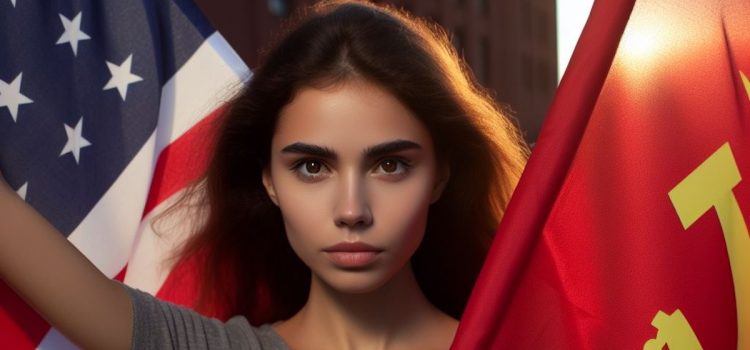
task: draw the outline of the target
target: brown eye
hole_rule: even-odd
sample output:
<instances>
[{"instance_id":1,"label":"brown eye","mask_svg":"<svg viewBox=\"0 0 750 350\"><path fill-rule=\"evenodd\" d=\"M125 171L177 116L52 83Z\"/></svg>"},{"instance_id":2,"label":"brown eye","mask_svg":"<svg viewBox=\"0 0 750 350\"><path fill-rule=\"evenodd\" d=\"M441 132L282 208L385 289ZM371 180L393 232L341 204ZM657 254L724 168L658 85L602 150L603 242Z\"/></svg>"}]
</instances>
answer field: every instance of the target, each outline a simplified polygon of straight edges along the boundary
<instances>
[{"instance_id":1,"label":"brown eye","mask_svg":"<svg viewBox=\"0 0 750 350\"><path fill-rule=\"evenodd\" d=\"M320 172L321 168L321 164L317 161L307 161L305 164L305 170L310 174L316 174Z\"/></svg>"},{"instance_id":2,"label":"brown eye","mask_svg":"<svg viewBox=\"0 0 750 350\"><path fill-rule=\"evenodd\" d=\"M406 161L398 158L391 158L389 159L383 159L378 162L377 167L373 170L373 174L387 180L399 180L404 178L409 172L412 165Z\"/></svg>"},{"instance_id":3,"label":"brown eye","mask_svg":"<svg viewBox=\"0 0 750 350\"><path fill-rule=\"evenodd\" d=\"M381 167L385 173L392 173L398 170L398 162L394 160L386 160L381 163Z\"/></svg>"}]
</instances>

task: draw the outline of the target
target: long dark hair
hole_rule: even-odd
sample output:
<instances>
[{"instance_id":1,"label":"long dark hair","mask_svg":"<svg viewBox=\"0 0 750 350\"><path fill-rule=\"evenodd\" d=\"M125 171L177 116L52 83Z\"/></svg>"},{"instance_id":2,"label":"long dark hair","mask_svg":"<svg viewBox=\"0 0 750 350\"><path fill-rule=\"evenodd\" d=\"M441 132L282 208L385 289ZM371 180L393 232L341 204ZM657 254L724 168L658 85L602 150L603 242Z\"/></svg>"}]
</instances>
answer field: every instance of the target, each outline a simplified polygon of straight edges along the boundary
<instances>
[{"instance_id":1,"label":"long dark hair","mask_svg":"<svg viewBox=\"0 0 750 350\"><path fill-rule=\"evenodd\" d=\"M440 199L430 207L424 240L412 258L413 269L424 294L436 307L456 318L460 317L505 207L524 166L528 151L517 129L506 114L474 80L469 70L450 44L448 36L439 26L423 21L395 8L356 1L326 1L316 5L293 24L261 61L248 86L234 100L218 122L214 150L206 174L187 190L177 207L189 202L206 218L179 252L177 265L200 259L200 297L196 306L199 311L222 318L243 314L255 325L289 318L303 306L309 293L311 272L295 254L287 241L280 210L271 201L262 184L262 170L269 163L271 141L279 112L301 87L325 87L350 79L365 79L386 89L419 118L431 133L439 161L450 166L450 179Z\"/></svg>"}]
</instances>

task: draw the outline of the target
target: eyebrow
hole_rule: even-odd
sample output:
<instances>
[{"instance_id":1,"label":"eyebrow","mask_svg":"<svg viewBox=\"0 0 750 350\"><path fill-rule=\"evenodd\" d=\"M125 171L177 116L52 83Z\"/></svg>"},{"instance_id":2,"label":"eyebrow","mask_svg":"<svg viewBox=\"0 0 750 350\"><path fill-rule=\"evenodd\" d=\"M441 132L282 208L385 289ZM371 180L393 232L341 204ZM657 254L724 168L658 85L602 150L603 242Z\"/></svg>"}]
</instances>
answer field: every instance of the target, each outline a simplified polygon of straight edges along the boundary
<instances>
[{"instance_id":1,"label":"eyebrow","mask_svg":"<svg viewBox=\"0 0 750 350\"><path fill-rule=\"evenodd\" d=\"M421 149L422 147L418 144L412 141L404 140L394 140L369 147L363 152L367 158L378 158L385 155L411 149Z\"/></svg>"},{"instance_id":2,"label":"eyebrow","mask_svg":"<svg viewBox=\"0 0 750 350\"><path fill-rule=\"evenodd\" d=\"M281 150L282 153L286 153L303 154L328 159L337 159L337 153L329 148L305 143L298 142L288 145Z\"/></svg>"},{"instance_id":3,"label":"eyebrow","mask_svg":"<svg viewBox=\"0 0 750 350\"><path fill-rule=\"evenodd\" d=\"M407 140L395 140L368 147L365 149L363 153L366 157L371 159L380 157L389 154L411 149L420 149L422 148L418 143ZM337 159L337 153L333 150L326 147L298 142L297 142L284 147L281 151L283 153L303 154L333 160Z\"/></svg>"}]
</instances>

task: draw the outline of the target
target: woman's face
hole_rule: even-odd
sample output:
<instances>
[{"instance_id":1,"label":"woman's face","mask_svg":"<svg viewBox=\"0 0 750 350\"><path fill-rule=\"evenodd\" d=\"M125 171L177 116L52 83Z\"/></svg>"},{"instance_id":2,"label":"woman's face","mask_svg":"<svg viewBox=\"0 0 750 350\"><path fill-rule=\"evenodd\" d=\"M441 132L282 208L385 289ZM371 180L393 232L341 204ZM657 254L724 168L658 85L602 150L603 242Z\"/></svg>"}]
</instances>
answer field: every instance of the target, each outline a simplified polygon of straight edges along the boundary
<instances>
[{"instance_id":1,"label":"woman's face","mask_svg":"<svg viewBox=\"0 0 750 350\"><path fill-rule=\"evenodd\" d=\"M349 293L365 293L381 287L407 264L423 238L429 205L439 197L448 174L440 177L430 134L418 119L394 97L374 84L361 80L353 80L325 89L303 88L281 112L272 142L271 162L263 177L268 193L281 210L288 239L293 249L318 278L337 290ZM364 243L368 246L349 245L353 242Z\"/></svg>"}]
</instances>

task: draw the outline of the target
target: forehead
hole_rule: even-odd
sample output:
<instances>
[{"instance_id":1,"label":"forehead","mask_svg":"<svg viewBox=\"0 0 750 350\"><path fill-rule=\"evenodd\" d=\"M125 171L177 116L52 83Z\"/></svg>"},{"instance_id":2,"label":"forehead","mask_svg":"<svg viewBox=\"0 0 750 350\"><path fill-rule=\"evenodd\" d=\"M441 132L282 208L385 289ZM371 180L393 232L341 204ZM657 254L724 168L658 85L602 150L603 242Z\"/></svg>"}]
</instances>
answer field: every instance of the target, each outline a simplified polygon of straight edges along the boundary
<instances>
[{"instance_id":1,"label":"forehead","mask_svg":"<svg viewBox=\"0 0 750 350\"><path fill-rule=\"evenodd\" d=\"M362 80L353 80L323 89L306 87L299 90L292 101L281 110L273 140L273 148L278 149L295 142L306 142L336 148L350 148L363 149L372 145L396 139L411 140L420 144L424 147L431 147L431 136L420 120L395 97L375 84Z\"/></svg>"}]
</instances>

